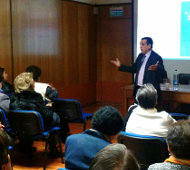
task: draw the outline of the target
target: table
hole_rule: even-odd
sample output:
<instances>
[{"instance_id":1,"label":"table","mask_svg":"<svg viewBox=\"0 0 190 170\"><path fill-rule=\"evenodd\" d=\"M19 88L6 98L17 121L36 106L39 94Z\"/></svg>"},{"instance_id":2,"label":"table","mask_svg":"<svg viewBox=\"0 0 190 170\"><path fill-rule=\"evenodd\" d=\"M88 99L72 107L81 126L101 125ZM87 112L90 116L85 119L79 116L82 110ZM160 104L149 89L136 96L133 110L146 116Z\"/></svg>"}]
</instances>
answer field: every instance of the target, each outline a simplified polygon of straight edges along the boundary
<instances>
[{"instance_id":1,"label":"table","mask_svg":"<svg viewBox=\"0 0 190 170\"><path fill-rule=\"evenodd\" d=\"M174 91L172 85L169 86L169 89L165 89L164 85L162 84L160 84L162 96L163 103L164 103L165 105L169 103L173 104L169 106L173 108L173 111L178 105L178 103L183 103L190 104L190 85L179 85L178 91ZM129 85L122 88L123 92L123 109L122 113L123 117L125 116L130 105L134 104L133 89L133 85ZM168 107L167 109L163 107L165 111L166 109L167 111Z\"/></svg>"}]
</instances>

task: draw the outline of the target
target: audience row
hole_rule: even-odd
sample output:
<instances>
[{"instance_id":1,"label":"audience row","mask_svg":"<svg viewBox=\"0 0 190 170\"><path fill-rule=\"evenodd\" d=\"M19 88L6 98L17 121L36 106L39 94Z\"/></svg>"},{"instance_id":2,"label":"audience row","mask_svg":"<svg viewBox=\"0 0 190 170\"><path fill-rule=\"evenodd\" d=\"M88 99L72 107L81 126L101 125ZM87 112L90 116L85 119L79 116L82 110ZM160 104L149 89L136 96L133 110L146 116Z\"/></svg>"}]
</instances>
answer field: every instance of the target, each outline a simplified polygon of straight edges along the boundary
<instances>
[{"instance_id":1,"label":"audience row","mask_svg":"<svg viewBox=\"0 0 190 170\"><path fill-rule=\"evenodd\" d=\"M15 78L14 83L14 88L11 88L11 85L6 82L8 76L6 72L3 68L0 68L0 107L6 112L7 118L11 120L9 116L9 109L14 110L33 110L37 111L42 115L45 127L45 130L49 130L54 126L60 126L62 130L61 137L63 142L64 142L69 132L68 120L66 120L66 116L64 116L64 112L60 113L56 113L51 106L52 99L58 97L58 93L56 89L47 83L35 82L39 80L41 73L41 69L36 66L30 66L26 68L26 72L20 74ZM35 151L35 148L31 147L33 142L28 142L24 140L20 139L21 151ZM56 146L56 141L51 140L50 143L52 142L50 149L57 152L55 148ZM53 155L58 155L57 153ZM2 89L6 89L5 91Z\"/></svg>"},{"instance_id":2,"label":"audience row","mask_svg":"<svg viewBox=\"0 0 190 170\"><path fill-rule=\"evenodd\" d=\"M162 137L166 139L168 146L168 150L171 155L164 163L157 163L149 167L150 170L155 169L190 169L190 120L177 121L170 116L167 112L163 111L159 112L156 110L157 98L157 90L150 84L146 84L139 88L136 97L137 104L130 107L128 112L124 121L119 111L115 108L111 106L105 106L96 111L92 118L91 124L92 128L87 130L80 134L74 134L67 137L69 130L68 124L58 113L54 112L51 106L53 98L57 97L58 93L55 88L48 84L38 82L41 72L40 68L36 66L31 66L26 69L26 72L19 74L14 81L14 91L10 84L6 83L8 75L4 69L0 67L0 107L8 114L9 109L35 110L40 112L44 121L46 130L55 125L61 126L62 130L62 140L66 138L65 149L65 160L66 168L71 170L102 169L121 169L125 170L130 169L138 170L140 167L133 153L123 144L111 144L113 138L117 136L121 130L124 130L131 133L145 135ZM8 145L4 143L7 139L5 131L1 128L0 135L1 162L0 166L2 167L9 166L10 158L8 152ZM22 147L29 143L25 141L20 140ZM56 144L56 142L52 140L53 144L52 145L53 151ZM32 142L30 145L25 147L30 147L32 152ZM0 124L2 128L4 126Z\"/></svg>"}]
</instances>

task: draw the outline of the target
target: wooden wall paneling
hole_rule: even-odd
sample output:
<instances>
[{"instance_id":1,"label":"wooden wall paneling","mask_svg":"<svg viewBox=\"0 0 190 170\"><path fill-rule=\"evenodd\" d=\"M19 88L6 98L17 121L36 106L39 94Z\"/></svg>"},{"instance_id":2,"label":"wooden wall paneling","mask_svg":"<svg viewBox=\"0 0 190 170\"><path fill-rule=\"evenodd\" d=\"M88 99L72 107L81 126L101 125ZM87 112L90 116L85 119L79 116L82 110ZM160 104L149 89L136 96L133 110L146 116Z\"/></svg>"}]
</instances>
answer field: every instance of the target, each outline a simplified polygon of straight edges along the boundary
<instances>
[{"instance_id":1,"label":"wooden wall paneling","mask_svg":"<svg viewBox=\"0 0 190 170\"><path fill-rule=\"evenodd\" d=\"M68 1L63 1L63 51L64 65L63 70L64 68L64 80L65 86L76 84L79 82L78 62L78 8L77 3L67 2Z\"/></svg>"},{"instance_id":2,"label":"wooden wall paneling","mask_svg":"<svg viewBox=\"0 0 190 170\"><path fill-rule=\"evenodd\" d=\"M58 68L60 68L62 62L61 59L62 54L62 50L60 50L62 46L62 39L58 38L62 35L62 17L62 1L60 0L40 0L36 1L30 0L12 0L13 26L13 45L14 67L15 76L16 75L24 71L27 66L32 64L40 66L42 68L42 72L41 81L48 82L53 82L56 86L61 86L62 84L60 80L62 73ZM55 77L54 72L56 75Z\"/></svg>"},{"instance_id":3,"label":"wooden wall paneling","mask_svg":"<svg viewBox=\"0 0 190 170\"><path fill-rule=\"evenodd\" d=\"M96 67L92 67L91 64L95 64L91 62L97 59L93 58L92 60L91 57L96 57L94 52L96 48L95 39L89 37L94 37L93 33L94 33L92 28L93 16L90 12L92 11L92 7L88 5L66 1L63 1L63 49L64 67L63 65L64 71L64 85L63 89L60 89L62 96L66 98L75 98L81 101L83 105L84 104L96 102L96 92L95 83L96 77L92 79L91 77L96 71Z\"/></svg>"},{"instance_id":4,"label":"wooden wall paneling","mask_svg":"<svg viewBox=\"0 0 190 170\"><path fill-rule=\"evenodd\" d=\"M96 16L93 12L93 8L94 8L93 6L89 6L89 12L88 16L89 16L88 20L89 24L89 32L88 41L89 57L89 81L92 82L96 82L97 80L97 14Z\"/></svg>"},{"instance_id":5,"label":"wooden wall paneling","mask_svg":"<svg viewBox=\"0 0 190 170\"><path fill-rule=\"evenodd\" d=\"M89 47L88 43L89 43L88 39L89 35L88 26L89 25L88 21L89 16L88 5L81 5L79 6L78 7L78 52L79 70L79 84L84 83L88 83L89 81L89 69L90 71L89 62Z\"/></svg>"},{"instance_id":6,"label":"wooden wall paneling","mask_svg":"<svg viewBox=\"0 0 190 170\"><path fill-rule=\"evenodd\" d=\"M124 16L122 17L114 18L109 16L110 8L111 6L99 6L98 28L99 26L98 36L100 37L98 41L98 67L101 71L98 72L98 82L97 87L101 89L97 89L97 93L102 93L97 95L97 100L103 102L107 101L111 102L122 103L122 92L121 87L127 84L132 83L132 74L119 72L117 68L113 66L109 61L118 57L123 64L131 65L132 61L132 15L131 17L132 11L132 7L131 3L126 5L119 5L124 7Z\"/></svg>"},{"instance_id":7,"label":"wooden wall paneling","mask_svg":"<svg viewBox=\"0 0 190 170\"><path fill-rule=\"evenodd\" d=\"M52 50L54 55L48 55L47 58L49 66L48 68L49 68L45 77L49 77L52 78L48 81L52 83L57 87L55 88L61 88L64 86L64 82L63 71L64 73L63 64L64 61L63 56L63 38L62 40L63 34L63 21L62 23L63 13L62 15L63 10L62 1L60 0L56 0L57 2L49 5L52 7L49 9L51 9L48 13L49 17L50 15L51 20L49 20L50 28L51 29L54 31L48 35L50 35L49 39L55 41L52 41ZM51 8L53 8L53 12L51 11L52 9ZM44 70L46 70L45 67ZM44 60L46 59L45 57Z\"/></svg>"},{"instance_id":8,"label":"wooden wall paneling","mask_svg":"<svg viewBox=\"0 0 190 170\"><path fill-rule=\"evenodd\" d=\"M11 37L11 16L10 1L8 0L1 0L0 3L0 67L6 68L5 69L8 73L9 77L9 81L12 82L12 60Z\"/></svg>"},{"instance_id":9,"label":"wooden wall paneling","mask_svg":"<svg viewBox=\"0 0 190 170\"><path fill-rule=\"evenodd\" d=\"M42 69L41 81L53 83L58 90L61 96L72 97L83 101L83 103L91 103L96 101L96 90L95 86L96 80L96 30L92 27L96 27L96 21L94 24L93 20L97 18L92 14L93 7L89 5L73 2L58 0L40 0L36 1L30 0L12 0L13 11L12 9L13 17L13 45L14 67L15 76L16 75L23 72L28 65L39 65ZM85 98L81 95L87 96Z\"/></svg>"}]
</instances>

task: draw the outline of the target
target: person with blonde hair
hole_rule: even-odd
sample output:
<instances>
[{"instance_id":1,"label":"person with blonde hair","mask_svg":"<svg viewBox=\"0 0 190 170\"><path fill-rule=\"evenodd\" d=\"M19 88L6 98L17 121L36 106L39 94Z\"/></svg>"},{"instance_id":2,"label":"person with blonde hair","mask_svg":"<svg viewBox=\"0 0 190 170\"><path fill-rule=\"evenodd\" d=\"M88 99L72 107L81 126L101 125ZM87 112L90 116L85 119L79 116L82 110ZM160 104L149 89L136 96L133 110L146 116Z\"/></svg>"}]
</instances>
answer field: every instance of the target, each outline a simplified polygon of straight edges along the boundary
<instances>
[{"instance_id":1,"label":"person with blonde hair","mask_svg":"<svg viewBox=\"0 0 190 170\"><path fill-rule=\"evenodd\" d=\"M34 82L32 74L33 73L23 72L16 77L14 81L15 94L13 98L11 100L10 108L13 109L31 110L35 110L39 112L42 116L44 121L45 129L48 130L53 126L55 125L59 125L60 121L60 119L57 113L53 112L53 111L46 107L41 95L40 94L35 92L34 89Z\"/></svg>"},{"instance_id":2,"label":"person with blonde hair","mask_svg":"<svg viewBox=\"0 0 190 170\"><path fill-rule=\"evenodd\" d=\"M138 163L136 159L131 152L127 149L125 145L116 143L115 144L111 144L107 146L97 153L95 157L91 162L89 170L106 170L104 169L111 170L140 170L139 164Z\"/></svg>"},{"instance_id":3,"label":"person with blonde hair","mask_svg":"<svg viewBox=\"0 0 190 170\"><path fill-rule=\"evenodd\" d=\"M60 119L59 115L51 110L47 107L46 107L43 99L41 95L41 94L35 92L34 89L34 82L32 74L33 73L23 72L16 77L14 81L15 94L11 97L10 109L23 110L33 110L38 111L41 115L43 119L44 123L45 130L49 130L50 129L54 126L59 126L60 124ZM32 143L28 144L25 140L21 145L21 150L26 151L31 151L31 152L36 149L32 148ZM53 155L54 153L55 148L53 145L50 149Z\"/></svg>"}]
</instances>

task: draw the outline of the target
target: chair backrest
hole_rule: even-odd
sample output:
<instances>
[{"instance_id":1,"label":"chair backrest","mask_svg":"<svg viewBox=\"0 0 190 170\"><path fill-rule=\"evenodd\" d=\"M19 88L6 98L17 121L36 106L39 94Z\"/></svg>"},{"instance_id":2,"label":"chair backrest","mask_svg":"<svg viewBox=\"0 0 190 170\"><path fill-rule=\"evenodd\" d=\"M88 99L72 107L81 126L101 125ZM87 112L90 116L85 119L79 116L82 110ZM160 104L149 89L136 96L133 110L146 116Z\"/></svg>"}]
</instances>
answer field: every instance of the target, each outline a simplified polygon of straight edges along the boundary
<instances>
[{"instance_id":1,"label":"chair backrest","mask_svg":"<svg viewBox=\"0 0 190 170\"><path fill-rule=\"evenodd\" d=\"M67 115L68 122L69 121L71 121L80 120L82 123L83 119L82 114L82 110L81 105L79 101L74 99L66 99L56 98L55 100L54 98L53 105L53 109L59 114L63 113Z\"/></svg>"},{"instance_id":2,"label":"chair backrest","mask_svg":"<svg viewBox=\"0 0 190 170\"><path fill-rule=\"evenodd\" d=\"M22 138L29 138L34 137L38 135L42 135L44 130L44 127L43 120L40 113L36 111L30 110L12 110L9 112L10 116L10 122L12 127L17 131L18 135Z\"/></svg>"},{"instance_id":3,"label":"chair backrest","mask_svg":"<svg viewBox=\"0 0 190 170\"><path fill-rule=\"evenodd\" d=\"M6 127L8 126L8 123L5 111L4 110L0 108L0 120L2 124Z\"/></svg>"},{"instance_id":4,"label":"chair backrest","mask_svg":"<svg viewBox=\"0 0 190 170\"><path fill-rule=\"evenodd\" d=\"M185 114L181 113L169 113L175 120L186 119L188 119L190 116L190 115Z\"/></svg>"},{"instance_id":5,"label":"chair backrest","mask_svg":"<svg viewBox=\"0 0 190 170\"><path fill-rule=\"evenodd\" d=\"M168 153L167 146L165 139L160 137L150 136L139 135L121 131L118 137L118 142L123 144L126 145L127 148L132 151L135 156L143 169L147 169L149 165L150 165L157 162L162 162L168 157Z\"/></svg>"},{"instance_id":6,"label":"chair backrest","mask_svg":"<svg viewBox=\"0 0 190 170\"><path fill-rule=\"evenodd\" d=\"M189 83L190 79L190 74L186 73L180 73L179 76L179 84L189 84L190 82Z\"/></svg>"},{"instance_id":7,"label":"chair backrest","mask_svg":"<svg viewBox=\"0 0 190 170\"><path fill-rule=\"evenodd\" d=\"M0 119L1 123L5 126L5 129L10 136L12 134L10 134L12 131L12 127L11 129L10 124L7 118L7 116L5 112L1 107L0 109Z\"/></svg>"}]
</instances>

